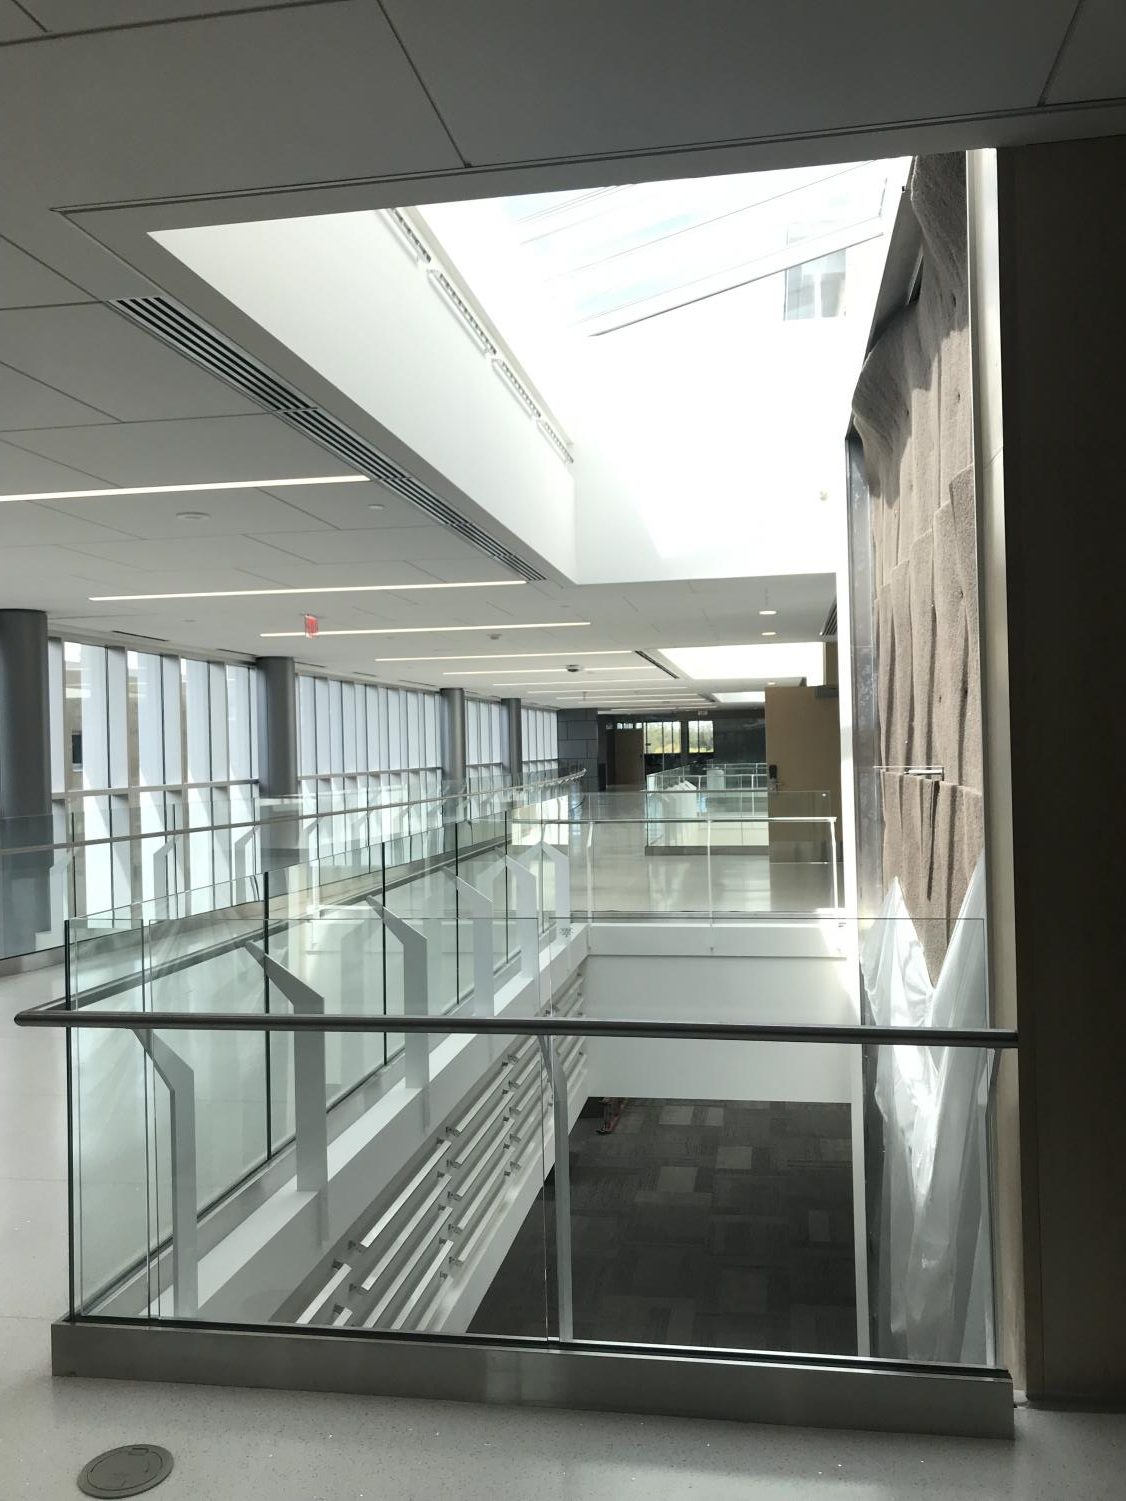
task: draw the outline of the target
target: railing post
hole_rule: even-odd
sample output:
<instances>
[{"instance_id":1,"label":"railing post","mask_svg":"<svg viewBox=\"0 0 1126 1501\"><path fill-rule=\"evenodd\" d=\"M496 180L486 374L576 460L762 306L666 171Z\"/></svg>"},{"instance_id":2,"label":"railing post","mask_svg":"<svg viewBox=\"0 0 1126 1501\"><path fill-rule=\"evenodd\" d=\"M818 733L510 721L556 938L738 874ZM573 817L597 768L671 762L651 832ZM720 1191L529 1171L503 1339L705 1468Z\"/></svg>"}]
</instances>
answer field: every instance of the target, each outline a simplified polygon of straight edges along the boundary
<instances>
[{"instance_id":1,"label":"railing post","mask_svg":"<svg viewBox=\"0 0 1126 1501\"><path fill-rule=\"evenodd\" d=\"M172 916L169 904L169 898L175 886L169 879L169 862L175 851L174 838L169 837L154 852L152 858L154 893L156 900L164 902L164 915L166 919Z\"/></svg>"},{"instance_id":2,"label":"railing post","mask_svg":"<svg viewBox=\"0 0 1126 1501\"><path fill-rule=\"evenodd\" d=\"M252 827L234 842L233 851L235 880L240 881L246 878L247 872L247 847L252 843L257 829Z\"/></svg>"},{"instance_id":3,"label":"railing post","mask_svg":"<svg viewBox=\"0 0 1126 1501\"><path fill-rule=\"evenodd\" d=\"M381 919L385 927L402 944L404 977L404 1015L424 1017L429 1014L428 940L407 922L393 913L377 897L369 896L365 899ZM425 1033L406 1033L404 1040L405 1080L408 1087L422 1089L429 1085L429 1036Z\"/></svg>"},{"instance_id":4,"label":"railing post","mask_svg":"<svg viewBox=\"0 0 1126 1501\"><path fill-rule=\"evenodd\" d=\"M297 1184L298 1190L319 1191L327 1185L327 1085L325 1069L325 1032L302 1030L294 1035L295 1136ZM324 998L253 941L248 941L244 947L262 967L268 978L289 1002L295 1014L324 1016Z\"/></svg>"},{"instance_id":5,"label":"railing post","mask_svg":"<svg viewBox=\"0 0 1126 1501\"><path fill-rule=\"evenodd\" d=\"M169 1107L172 1208L172 1273L173 1317L191 1318L198 1312L198 1260L196 1107L194 1070L152 1030L137 1029L135 1034L169 1093Z\"/></svg>"},{"instance_id":6,"label":"railing post","mask_svg":"<svg viewBox=\"0 0 1126 1501\"><path fill-rule=\"evenodd\" d=\"M571 1247L571 1210L569 1164L569 1094L567 1076L560 1057L557 1038L540 1037L540 1046L542 1058L552 1098L553 1124L556 1268L559 1338L565 1340L573 1340L573 1289Z\"/></svg>"},{"instance_id":7,"label":"railing post","mask_svg":"<svg viewBox=\"0 0 1126 1501\"><path fill-rule=\"evenodd\" d=\"M521 969L526 978L534 978L539 972L539 927L535 876L518 860L509 855L504 862L513 879L518 930L520 937Z\"/></svg>"},{"instance_id":8,"label":"railing post","mask_svg":"<svg viewBox=\"0 0 1126 1501\"><path fill-rule=\"evenodd\" d=\"M455 877L455 887L471 916L473 925L473 992L471 1009L473 1015L493 1015L495 1010L495 987L493 957L493 938L494 906L489 897L461 877Z\"/></svg>"},{"instance_id":9,"label":"railing post","mask_svg":"<svg viewBox=\"0 0 1126 1501\"><path fill-rule=\"evenodd\" d=\"M555 874L554 891L556 925L569 933L572 921L571 884L570 861L567 852L543 841L542 846L543 853L553 866Z\"/></svg>"}]
</instances>

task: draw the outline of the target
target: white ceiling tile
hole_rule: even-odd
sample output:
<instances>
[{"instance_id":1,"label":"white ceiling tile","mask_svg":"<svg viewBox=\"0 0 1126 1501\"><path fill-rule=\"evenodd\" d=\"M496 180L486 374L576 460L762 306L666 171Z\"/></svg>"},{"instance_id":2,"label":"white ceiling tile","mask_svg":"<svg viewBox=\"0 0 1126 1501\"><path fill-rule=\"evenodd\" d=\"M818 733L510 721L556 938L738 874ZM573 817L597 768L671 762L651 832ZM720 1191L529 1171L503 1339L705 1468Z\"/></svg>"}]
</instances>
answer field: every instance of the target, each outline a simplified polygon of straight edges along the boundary
<instances>
[{"instance_id":1,"label":"white ceiling tile","mask_svg":"<svg viewBox=\"0 0 1126 1501\"><path fill-rule=\"evenodd\" d=\"M1126 97L1126 7L1121 0L1086 0L1078 12L1076 21L1046 96L1049 103Z\"/></svg>"},{"instance_id":2,"label":"white ceiling tile","mask_svg":"<svg viewBox=\"0 0 1126 1501\"><path fill-rule=\"evenodd\" d=\"M106 420L98 411L5 365L0 363L0 431L96 423Z\"/></svg>"},{"instance_id":3,"label":"white ceiling tile","mask_svg":"<svg viewBox=\"0 0 1126 1501\"><path fill-rule=\"evenodd\" d=\"M88 0L24 0L26 10L52 32L84 31L104 27L175 20L189 17L267 8L276 4L276 0L98 0L93 4Z\"/></svg>"},{"instance_id":4,"label":"white ceiling tile","mask_svg":"<svg viewBox=\"0 0 1126 1501\"><path fill-rule=\"evenodd\" d=\"M325 524L273 495L257 490L229 490L209 492L176 492L165 495L119 496L38 503L64 515L95 520L138 538L166 539L168 547L176 547L183 540L256 533L279 537L288 533L326 529ZM184 512L206 514L207 520L184 520L178 515Z\"/></svg>"},{"instance_id":5,"label":"white ceiling tile","mask_svg":"<svg viewBox=\"0 0 1126 1501\"><path fill-rule=\"evenodd\" d=\"M420 564L446 560L462 565L476 565L483 554L452 530L436 525L423 527L366 529L361 531L321 530L286 537L282 545L294 555L313 562L334 563L367 560L409 560ZM491 563L495 573L483 576L510 577L509 572Z\"/></svg>"},{"instance_id":6,"label":"white ceiling tile","mask_svg":"<svg viewBox=\"0 0 1126 1501\"><path fill-rule=\"evenodd\" d=\"M513 579L513 574L507 567L475 549L469 549L464 556L445 558L427 557L416 560L418 567L435 580L445 582L456 581L469 582L502 581ZM513 597L522 598L523 591L513 591ZM520 611L516 610L514 615L519 615Z\"/></svg>"},{"instance_id":7,"label":"white ceiling tile","mask_svg":"<svg viewBox=\"0 0 1126 1501\"><path fill-rule=\"evenodd\" d=\"M87 295L72 283L8 240L0 237L0 308L17 308L86 300Z\"/></svg>"},{"instance_id":8,"label":"white ceiling tile","mask_svg":"<svg viewBox=\"0 0 1126 1501\"><path fill-rule=\"evenodd\" d=\"M292 490L275 492L289 505L328 525L345 530L404 526L427 527L436 525L421 509L372 480L365 486L343 486L303 487L298 491ZM377 504L381 509L372 509Z\"/></svg>"},{"instance_id":9,"label":"white ceiling tile","mask_svg":"<svg viewBox=\"0 0 1126 1501\"><path fill-rule=\"evenodd\" d=\"M28 14L11 0L0 0L0 42L18 41L43 36L43 31Z\"/></svg>"},{"instance_id":10,"label":"white ceiling tile","mask_svg":"<svg viewBox=\"0 0 1126 1501\"><path fill-rule=\"evenodd\" d=\"M258 416L104 424L94 427L43 430L8 435L10 440L57 461L104 474L115 485L190 483L346 474L355 472L326 451L270 415ZM194 509L209 509L203 495Z\"/></svg>"},{"instance_id":11,"label":"white ceiling tile","mask_svg":"<svg viewBox=\"0 0 1126 1501\"><path fill-rule=\"evenodd\" d=\"M366 2L298 5L216 15L169 25L143 25L58 38L0 52L0 98L20 127L19 174L47 204L112 203L323 182L460 167L459 157L379 6ZM86 10L95 11L103 0L84 0Z\"/></svg>"},{"instance_id":12,"label":"white ceiling tile","mask_svg":"<svg viewBox=\"0 0 1126 1501\"><path fill-rule=\"evenodd\" d=\"M91 488L105 482L104 477L75 469L47 458L36 452L29 452L13 443L0 440L0 495L63 489ZM3 525L3 510L0 506L0 530Z\"/></svg>"},{"instance_id":13,"label":"white ceiling tile","mask_svg":"<svg viewBox=\"0 0 1126 1501\"><path fill-rule=\"evenodd\" d=\"M6 363L116 418L131 421L259 412L259 408L109 308L94 302L70 306L15 308L0 311L0 350Z\"/></svg>"},{"instance_id":14,"label":"white ceiling tile","mask_svg":"<svg viewBox=\"0 0 1126 1501\"><path fill-rule=\"evenodd\" d=\"M214 568L218 552L224 567L233 567L255 576L259 584L249 583L245 587L288 586L295 572L294 560L273 548L243 536L226 536L218 549L214 538L203 536L184 536L173 542L169 540L139 540L114 533L107 538L94 538L88 543L75 540L70 544L84 553L109 560L134 570L141 576L137 586L138 592L149 592L149 580L174 573L184 578L183 589L195 589L195 579Z\"/></svg>"},{"instance_id":15,"label":"white ceiling tile","mask_svg":"<svg viewBox=\"0 0 1126 1501\"><path fill-rule=\"evenodd\" d=\"M952 0L943 5L888 5L882 0L712 0L702 9L697 0L570 0L567 4L529 5L526 0L428 0L385 0L385 8L460 149L474 165L747 139L1035 106L1074 7L1074 0L1021 0L1019 4ZM845 59L863 60L860 74Z\"/></svg>"},{"instance_id":16,"label":"white ceiling tile","mask_svg":"<svg viewBox=\"0 0 1126 1501\"><path fill-rule=\"evenodd\" d=\"M0 543L5 551L30 546L56 543L77 547L87 544L103 543L113 547L127 540L120 532L107 525L100 524L92 517L75 517L61 514L47 507L34 503L14 502L0 506Z\"/></svg>"}]
</instances>

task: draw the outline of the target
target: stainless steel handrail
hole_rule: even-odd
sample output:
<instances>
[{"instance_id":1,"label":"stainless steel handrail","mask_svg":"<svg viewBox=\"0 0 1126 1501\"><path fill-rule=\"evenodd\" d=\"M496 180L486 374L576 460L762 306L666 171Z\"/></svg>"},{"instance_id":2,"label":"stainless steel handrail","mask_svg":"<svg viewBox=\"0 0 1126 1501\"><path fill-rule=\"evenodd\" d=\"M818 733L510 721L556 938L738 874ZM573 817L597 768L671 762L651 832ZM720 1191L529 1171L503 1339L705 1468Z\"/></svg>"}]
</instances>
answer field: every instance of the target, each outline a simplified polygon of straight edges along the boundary
<instances>
[{"instance_id":1,"label":"stainless steel handrail","mask_svg":"<svg viewBox=\"0 0 1126 1501\"><path fill-rule=\"evenodd\" d=\"M375 803L331 809L307 811L299 806L271 806L270 816L202 825L185 824L179 827L113 834L93 839L68 840L15 847L0 847L0 857L39 853L57 850L85 849L107 844L192 835L238 829L267 827L297 818L306 821L440 805L454 801L466 802L498 795L521 795L554 787L563 787L581 780L585 773L579 772L539 782L462 792L440 794L434 797L391 803ZM45 821L55 816L47 813L36 820ZM393 839L411 836L401 834L388 836ZM418 830L423 833L433 830Z\"/></svg>"},{"instance_id":2,"label":"stainless steel handrail","mask_svg":"<svg viewBox=\"0 0 1126 1501\"><path fill-rule=\"evenodd\" d=\"M853 1043L1009 1050L1019 1045L1016 1029L964 1028L926 1028L891 1026L662 1021L561 1016L511 1017L484 1017L329 1014L325 1015L221 1012L207 1013L141 1011L119 1012L68 1009L65 1002L57 1001L16 1013L16 1026L82 1029L225 1031L438 1033L444 1035L471 1035L650 1038L812 1043Z\"/></svg>"}]
</instances>

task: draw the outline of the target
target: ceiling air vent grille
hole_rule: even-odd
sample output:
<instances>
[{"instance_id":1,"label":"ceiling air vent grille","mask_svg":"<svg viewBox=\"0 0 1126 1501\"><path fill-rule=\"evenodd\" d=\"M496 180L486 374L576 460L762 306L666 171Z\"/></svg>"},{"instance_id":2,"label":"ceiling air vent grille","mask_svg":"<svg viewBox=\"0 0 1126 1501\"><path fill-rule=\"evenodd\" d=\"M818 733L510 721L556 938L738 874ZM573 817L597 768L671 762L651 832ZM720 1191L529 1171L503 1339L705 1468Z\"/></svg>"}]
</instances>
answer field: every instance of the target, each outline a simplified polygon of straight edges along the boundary
<instances>
[{"instance_id":1,"label":"ceiling air vent grille","mask_svg":"<svg viewBox=\"0 0 1126 1501\"><path fill-rule=\"evenodd\" d=\"M121 299L113 305L122 313L197 364L235 388L355 468L367 474L528 581L543 581L546 576L461 514L421 482L202 323L163 297Z\"/></svg>"},{"instance_id":2,"label":"ceiling air vent grille","mask_svg":"<svg viewBox=\"0 0 1126 1501\"><path fill-rule=\"evenodd\" d=\"M308 402L265 369L249 359L214 332L162 297L120 299L115 305L131 319L260 404L277 413L308 406Z\"/></svg>"},{"instance_id":3,"label":"ceiling air vent grille","mask_svg":"<svg viewBox=\"0 0 1126 1501\"><path fill-rule=\"evenodd\" d=\"M837 602L834 600L820 633L822 639L829 640L836 638L838 631L838 625Z\"/></svg>"}]
</instances>

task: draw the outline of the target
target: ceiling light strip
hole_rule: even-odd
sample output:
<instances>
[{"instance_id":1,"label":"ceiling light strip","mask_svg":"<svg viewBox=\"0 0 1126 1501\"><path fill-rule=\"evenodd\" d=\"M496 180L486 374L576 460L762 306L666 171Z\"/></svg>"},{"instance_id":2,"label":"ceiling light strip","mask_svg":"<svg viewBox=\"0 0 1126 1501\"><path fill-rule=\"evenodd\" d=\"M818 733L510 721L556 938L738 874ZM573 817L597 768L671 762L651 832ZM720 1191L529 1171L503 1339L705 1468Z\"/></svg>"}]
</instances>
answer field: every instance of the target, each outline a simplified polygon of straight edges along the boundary
<instances>
[{"instance_id":1,"label":"ceiling light strip","mask_svg":"<svg viewBox=\"0 0 1126 1501\"><path fill-rule=\"evenodd\" d=\"M485 625L463 626L435 626L427 627L405 626L378 628L356 628L329 630L321 630L319 634L325 636L403 635L408 634L478 632L493 632L591 626L591 621L572 621L519 623L499 622ZM568 655L574 652L573 648L552 652L528 652L472 654L460 656L411 656L376 658L377 661L477 660L509 657L546 656ZM304 631L273 631L259 633L262 638L301 637ZM610 652L584 652L583 655L606 655ZM633 654L627 648L618 654Z\"/></svg>"},{"instance_id":2,"label":"ceiling light strip","mask_svg":"<svg viewBox=\"0 0 1126 1501\"><path fill-rule=\"evenodd\" d=\"M524 658L548 658L573 655L573 651L554 651L548 652L463 654L420 656L378 657L373 659L378 663L442 661L456 660L493 661L517 660ZM591 650L583 649L581 653L582 657L613 655L634 655L630 650Z\"/></svg>"},{"instance_id":3,"label":"ceiling light strip","mask_svg":"<svg viewBox=\"0 0 1126 1501\"><path fill-rule=\"evenodd\" d=\"M341 475L202 482L131 486L105 486L95 489L52 491L0 495L0 503L27 501L41 501L205 492L214 491L277 488L362 483L371 482L368 475L352 473Z\"/></svg>"},{"instance_id":4,"label":"ceiling light strip","mask_svg":"<svg viewBox=\"0 0 1126 1501\"><path fill-rule=\"evenodd\" d=\"M522 586L525 580L443 582L350 586L308 586L296 588L277 588L132 594L88 597L91 602L117 602L177 599L227 598L275 596L297 596L367 592L411 592L447 589L489 588Z\"/></svg>"}]
</instances>

